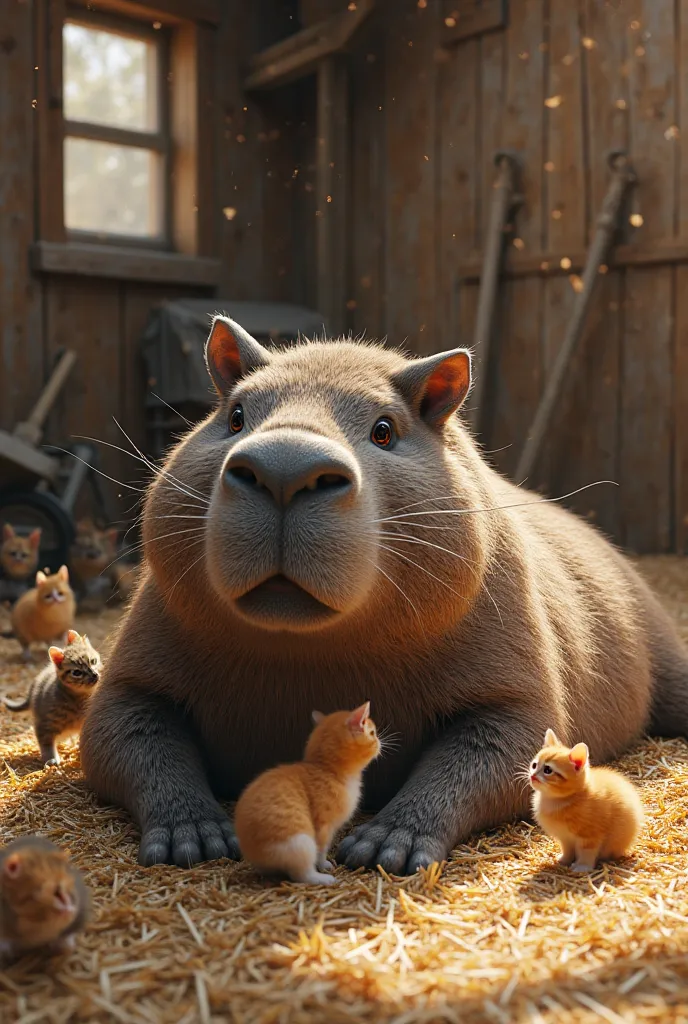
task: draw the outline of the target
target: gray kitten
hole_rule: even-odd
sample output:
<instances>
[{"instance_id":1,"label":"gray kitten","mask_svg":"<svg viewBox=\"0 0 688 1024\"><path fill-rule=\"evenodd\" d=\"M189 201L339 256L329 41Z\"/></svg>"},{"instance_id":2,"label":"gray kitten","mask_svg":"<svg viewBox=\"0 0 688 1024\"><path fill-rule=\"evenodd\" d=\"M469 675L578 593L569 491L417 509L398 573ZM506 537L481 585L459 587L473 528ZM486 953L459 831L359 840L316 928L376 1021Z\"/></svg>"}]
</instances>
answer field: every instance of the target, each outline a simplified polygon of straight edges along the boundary
<instances>
[{"instance_id":1,"label":"gray kitten","mask_svg":"<svg viewBox=\"0 0 688 1024\"><path fill-rule=\"evenodd\" d=\"M35 677L24 700L16 701L3 698L5 706L14 712L32 709L34 729L40 749L42 761L46 764L60 764L60 758L55 745L57 740L80 731L93 690L99 681L102 668L100 656L90 643L86 635L81 636L74 630L69 630L67 636L67 646L63 649L53 646L49 648L50 663Z\"/></svg>"}]
</instances>

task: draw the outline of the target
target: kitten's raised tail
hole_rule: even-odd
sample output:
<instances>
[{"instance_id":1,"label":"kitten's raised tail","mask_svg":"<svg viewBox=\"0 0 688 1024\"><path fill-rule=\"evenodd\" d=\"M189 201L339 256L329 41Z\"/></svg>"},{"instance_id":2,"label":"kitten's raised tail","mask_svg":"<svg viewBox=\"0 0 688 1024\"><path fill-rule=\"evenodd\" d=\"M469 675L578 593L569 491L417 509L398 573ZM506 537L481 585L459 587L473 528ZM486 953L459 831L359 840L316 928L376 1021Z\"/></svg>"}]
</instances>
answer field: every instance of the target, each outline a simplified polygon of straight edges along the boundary
<instances>
[{"instance_id":1,"label":"kitten's raised tail","mask_svg":"<svg viewBox=\"0 0 688 1024\"><path fill-rule=\"evenodd\" d=\"M3 703L10 711L17 712L27 710L30 706L30 694L27 694L22 700L14 701L3 696Z\"/></svg>"}]
</instances>

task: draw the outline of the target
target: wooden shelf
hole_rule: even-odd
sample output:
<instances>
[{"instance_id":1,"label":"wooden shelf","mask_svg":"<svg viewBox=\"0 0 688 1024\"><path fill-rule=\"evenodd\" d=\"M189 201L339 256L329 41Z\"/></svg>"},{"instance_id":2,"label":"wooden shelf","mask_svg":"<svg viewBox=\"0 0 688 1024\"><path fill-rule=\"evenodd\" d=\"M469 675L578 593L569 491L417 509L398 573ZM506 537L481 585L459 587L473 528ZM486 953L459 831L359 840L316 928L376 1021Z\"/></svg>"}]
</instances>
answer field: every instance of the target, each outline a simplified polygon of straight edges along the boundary
<instances>
[{"instance_id":1,"label":"wooden shelf","mask_svg":"<svg viewBox=\"0 0 688 1024\"><path fill-rule=\"evenodd\" d=\"M31 248L31 267L36 272L56 274L79 275L102 278L212 287L218 285L222 269L220 261L183 254L164 252L141 248L74 242L63 243L42 241L34 243Z\"/></svg>"},{"instance_id":2,"label":"wooden shelf","mask_svg":"<svg viewBox=\"0 0 688 1024\"><path fill-rule=\"evenodd\" d=\"M371 12L376 0L358 0L353 10L347 9L313 26L307 28L257 54L251 59L249 73L244 82L245 91L256 91L275 88L313 72L322 59L342 50L359 27Z\"/></svg>"}]
</instances>

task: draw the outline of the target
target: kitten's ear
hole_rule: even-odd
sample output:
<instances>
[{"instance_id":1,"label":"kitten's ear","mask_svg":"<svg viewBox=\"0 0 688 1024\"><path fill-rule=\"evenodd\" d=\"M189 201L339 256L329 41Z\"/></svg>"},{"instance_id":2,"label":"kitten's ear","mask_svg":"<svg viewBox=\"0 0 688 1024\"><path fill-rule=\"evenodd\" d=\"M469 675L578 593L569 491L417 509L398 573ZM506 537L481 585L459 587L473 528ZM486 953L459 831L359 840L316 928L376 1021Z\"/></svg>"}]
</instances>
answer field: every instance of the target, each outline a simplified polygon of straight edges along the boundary
<instances>
[{"instance_id":1,"label":"kitten's ear","mask_svg":"<svg viewBox=\"0 0 688 1024\"><path fill-rule=\"evenodd\" d=\"M50 659L57 668L63 663L65 655L63 650L55 646L51 646L48 651Z\"/></svg>"},{"instance_id":2,"label":"kitten's ear","mask_svg":"<svg viewBox=\"0 0 688 1024\"><path fill-rule=\"evenodd\" d=\"M449 351L410 361L404 368L393 376L393 383L428 425L440 427L460 408L467 396L471 386L471 355L466 349L455 349Z\"/></svg>"},{"instance_id":3,"label":"kitten's ear","mask_svg":"<svg viewBox=\"0 0 688 1024\"><path fill-rule=\"evenodd\" d=\"M561 742L556 735L554 731L550 727L546 731L544 739L544 746L562 746Z\"/></svg>"},{"instance_id":4,"label":"kitten's ear","mask_svg":"<svg viewBox=\"0 0 688 1024\"><path fill-rule=\"evenodd\" d=\"M38 570L35 581L38 586L46 582L47 578L46 574L42 570Z\"/></svg>"},{"instance_id":5,"label":"kitten's ear","mask_svg":"<svg viewBox=\"0 0 688 1024\"><path fill-rule=\"evenodd\" d=\"M37 528L30 533L28 540L32 549L37 550L39 549L41 537L41 528Z\"/></svg>"},{"instance_id":6,"label":"kitten's ear","mask_svg":"<svg viewBox=\"0 0 688 1024\"><path fill-rule=\"evenodd\" d=\"M80 637L77 631L73 629L69 629L67 632L67 641L69 645L73 643L80 639Z\"/></svg>"},{"instance_id":7,"label":"kitten's ear","mask_svg":"<svg viewBox=\"0 0 688 1024\"><path fill-rule=\"evenodd\" d=\"M571 750L569 754L569 759L577 771L581 770L588 762L589 751L587 745L581 742L575 745Z\"/></svg>"},{"instance_id":8,"label":"kitten's ear","mask_svg":"<svg viewBox=\"0 0 688 1024\"><path fill-rule=\"evenodd\" d=\"M346 723L351 732L355 733L362 731L366 721L368 719L370 710L370 701L368 701L350 713Z\"/></svg>"},{"instance_id":9,"label":"kitten's ear","mask_svg":"<svg viewBox=\"0 0 688 1024\"><path fill-rule=\"evenodd\" d=\"M314 724L317 725L324 720L325 716L322 712L313 709L312 714L312 719Z\"/></svg>"},{"instance_id":10,"label":"kitten's ear","mask_svg":"<svg viewBox=\"0 0 688 1024\"><path fill-rule=\"evenodd\" d=\"M66 565L62 565L59 570L57 574L58 578L64 582L69 582L69 574L68 569Z\"/></svg>"},{"instance_id":11,"label":"kitten's ear","mask_svg":"<svg viewBox=\"0 0 688 1024\"><path fill-rule=\"evenodd\" d=\"M15 532L13 528L8 522L3 525L3 540L7 541L14 538L16 536Z\"/></svg>"},{"instance_id":12,"label":"kitten's ear","mask_svg":"<svg viewBox=\"0 0 688 1024\"><path fill-rule=\"evenodd\" d=\"M269 352L264 348L238 324L227 317L216 316L213 320L205 349L205 357L208 370L219 394L223 395L228 393L234 385L250 371L266 365L270 362Z\"/></svg>"},{"instance_id":13,"label":"kitten's ear","mask_svg":"<svg viewBox=\"0 0 688 1024\"><path fill-rule=\"evenodd\" d=\"M3 874L7 877L11 879L17 878L21 872L21 856L17 853L13 853L6 857L2 866Z\"/></svg>"}]
</instances>

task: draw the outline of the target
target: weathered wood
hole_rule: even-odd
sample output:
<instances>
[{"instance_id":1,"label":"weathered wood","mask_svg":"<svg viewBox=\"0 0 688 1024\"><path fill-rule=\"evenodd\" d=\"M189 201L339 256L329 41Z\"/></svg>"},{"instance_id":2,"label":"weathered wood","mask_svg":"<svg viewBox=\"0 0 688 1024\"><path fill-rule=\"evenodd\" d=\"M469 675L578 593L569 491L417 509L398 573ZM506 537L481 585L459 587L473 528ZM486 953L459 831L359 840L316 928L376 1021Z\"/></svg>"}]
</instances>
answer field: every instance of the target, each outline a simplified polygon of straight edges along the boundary
<instances>
[{"instance_id":1,"label":"weathered wood","mask_svg":"<svg viewBox=\"0 0 688 1024\"><path fill-rule=\"evenodd\" d=\"M675 385L674 408L675 465L674 469L675 491L675 549L682 554L688 554L688 267L678 267L675 272L676 317L675 326L675 361L673 374Z\"/></svg>"},{"instance_id":2,"label":"weathered wood","mask_svg":"<svg viewBox=\"0 0 688 1024\"><path fill-rule=\"evenodd\" d=\"M478 90L479 114L476 118L476 134L480 164L473 172L477 177L476 199L477 203L475 248L479 250L484 246L490 221L492 207L491 200L495 174L494 157L502 145L504 101L505 53L505 33L490 33L478 40L479 52L479 73L480 77Z\"/></svg>"},{"instance_id":3,"label":"weathered wood","mask_svg":"<svg viewBox=\"0 0 688 1024\"><path fill-rule=\"evenodd\" d=\"M347 263L349 228L348 216L349 198L349 80L347 66L341 57L331 56L322 60L318 68L317 85L316 192L316 222L318 267L318 285L317 290L318 310L325 316L331 333L343 332L345 326L348 282Z\"/></svg>"},{"instance_id":4,"label":"weathered wood","mask_svg":"<svg viewBox=\"0 0 688 1024\"><path fill-rule=\"evenodd\" d=\"M31 262L34 270L53 274L68 275L78 274L90 277L213 286L220 278L222 269L220 263L215 260L180 254L162 252L144 247L134 248L73 242L68 243L38 242L31 247Z\"/></svg>"},{"instance_id":5,"label":"weathered wood","mask_svg":"<svg viewBox=\"0 0 688 1024\"><path fill-rule=\"evenodd\" d=\"M459 4L458 0L442 0L442 11L443 19L440 36L441 43L446 47L483 34L493 32L505 26L507 19L507 0L463 0Z\"/></svg>"},{"instance_id":6,"label":"weathered wood","mask_svg":"<svg viewBox=\"0 0 688 1024\"><path fill-rule=\"evenodd\" d=\"M20 419L27 415L43 384L43 357L40 317L40 294L30 276L26 255L34 230L33 145L37 114L32 105L33 93L32 70L34 64L31 5L13 2L0 4L0 146L1 158L0 187L0 357L2 368L0 375L0 426L10 429Z\"/></svg>"},{"instance_id":7,"label":"weathered wood","mask_svg":"<svg viewBox=\"0 0 688 1024\"><path fill-rule=\"evenodd\" d=\"M387 203L386 272L387 333L394 344L405 343L418 354L436 350L435 330L436 248L434 216L436 157L435 56L440 8L432 3L422 10L409 0L404 0L403 7L387 26L385 66L386 80L386 148L387 186L384 198Z\"/></svg>"},{"instance_id":8,"label":"weathered wood","mask_svg":"<svg viewBox=\"0 0 688 1024\"><path fill-rule=\"evenodd\" d=\"M668 551L670 547L672 510L671 495L673 470L671 454L673 370L672 349L673 332L672 315L672 269L629 269L626 273L622 351L620 469L620 521L622 542L637 553Z\"/></svg>"},{"instance_id":9,"label":"weathered wood","mask_svg":"<svg viewBox=\"0 0 688 1024\"><path fill-rule=\"evenodd\" d=\"M304 29L285 40L275 44L252 58L249 73L244 82L244 90L249 91L271 89L313 72L322 60L342 50L372 10L376 0L358 0L354 7L348 6L342 11L323 22Z\"/></svg>"},{"instance_id":10,"label":"weathered wood","mask_svg":"<svg viewBox=\"0 0 688 1024\"><path fill-rule=\"evenodd\" d=\"M673 145L678 148L677 214L676 225L678 236L682 238L688 237L688 140L685 133L688 90L688 19L685 15L683 7L679 4L676 9L681 12L678 18L676 59L678 64L677 71L677 84L678 104L676 129L682 121L683 133L668 129Z\"/></svg>"},{"instance_id":11,"label":"weathered wood","mask_svg":"<svg viewBox=\"0 0 688 1024\"><path fill-rule=\"evenodd\" d=\"M77 354L71 350L66 350L52 372L36 403L32 409L27 419L18 423L13 432L14 436L33 445L38 445L42 436L44 424L57 397L64 386L77 360Z\"/></svg>"},{"instance_id":12,"label":"weathered wood","mask_svg":"<svg viewBox=\"0 0 688 1024\"><path fill-rule=\"evenodd\" d=\"M205 22L212 25L221 24L224 7L224 0L156 0L149 4L138 0L69 0L74 4L87 7L91 10L111 12L149 22L158 20L166 24L178 24L182 20L197 22Z\"/></svg>"},{"instance_id":13,"label":"weathered wood","mask_svg":"<svg viewBox=\"0 0 688 1024\"><path fill-rule=\"evenodd\" d=\"M549 44L547 69L546 103L559 105L545 107L546 155L543 188L545 204L544 233L547 248L556 251L580 250L586 243L586 209L585 168L587 164L584 139L578 5L570 0L549 0Z\"/></svg>"},{"instance_id":14,"label":"weathered wood","mask_svg":"<svg viewBox=\"0 0 688 1024\"><path fill-rule=\"evenodd\" d=\"M64 215L63 121L62 42L62 29L66 13L65 0L37 0L35 11L34 60L36 93L35 102L35 114L37 133L37 236L47 241L60 242L65 239Z\"/></svg>"},{"instance_id":15,"label":"weathered wood","mask_svg":"<svg viewBox=\"0 0 688 1024\"><path fill-rule=\"evenodd\" d=\"M476 121L477 117L476 88L478 76L478 42L472 39L447 51L437 70L437 133L439 141L437 152L439 164L436 185L437 191L435 205L437 248L437 281L436 344L438 348L449 348L455 345L458 328L456 304L456 266L472 249L476 230L477 182L475 171L478 160L476 149Z\"/></svg>"}]
</instances>

